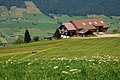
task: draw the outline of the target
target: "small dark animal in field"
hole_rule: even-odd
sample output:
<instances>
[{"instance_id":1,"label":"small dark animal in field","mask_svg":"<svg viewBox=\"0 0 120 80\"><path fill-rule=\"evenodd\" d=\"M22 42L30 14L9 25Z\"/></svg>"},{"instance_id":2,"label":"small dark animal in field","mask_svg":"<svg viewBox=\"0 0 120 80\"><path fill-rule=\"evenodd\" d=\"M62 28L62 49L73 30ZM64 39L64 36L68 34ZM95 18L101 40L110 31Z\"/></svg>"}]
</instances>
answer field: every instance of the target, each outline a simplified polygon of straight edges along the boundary
<instances>
[{"instance_id":1,"label":"small dark animal in field","mask_svg":"<svg viewBox=\"0 0 120 80\"><path fill-rule=\"evenodd\" d=\"M37 53L36 51L32 51L32 54Z\"/></svg>"}]
</instances>

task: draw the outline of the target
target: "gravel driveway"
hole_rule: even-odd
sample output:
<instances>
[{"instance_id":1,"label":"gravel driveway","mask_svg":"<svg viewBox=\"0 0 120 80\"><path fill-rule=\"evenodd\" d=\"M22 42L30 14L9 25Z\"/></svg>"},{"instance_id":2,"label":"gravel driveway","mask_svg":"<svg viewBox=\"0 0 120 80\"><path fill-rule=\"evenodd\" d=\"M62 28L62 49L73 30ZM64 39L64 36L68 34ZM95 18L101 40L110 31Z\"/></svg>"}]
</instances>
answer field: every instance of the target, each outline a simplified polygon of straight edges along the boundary
<instances>
[{"instance_id":1,"label":"gravel driveway","mask_svg":"<svg viewBox=\"0 0 120 80\"><path fill-rule=\"evenodd\" d=\"M97 37L120 37L120 34L105 34L103 35L97 35Z\"/></svg>"}]
</instances>

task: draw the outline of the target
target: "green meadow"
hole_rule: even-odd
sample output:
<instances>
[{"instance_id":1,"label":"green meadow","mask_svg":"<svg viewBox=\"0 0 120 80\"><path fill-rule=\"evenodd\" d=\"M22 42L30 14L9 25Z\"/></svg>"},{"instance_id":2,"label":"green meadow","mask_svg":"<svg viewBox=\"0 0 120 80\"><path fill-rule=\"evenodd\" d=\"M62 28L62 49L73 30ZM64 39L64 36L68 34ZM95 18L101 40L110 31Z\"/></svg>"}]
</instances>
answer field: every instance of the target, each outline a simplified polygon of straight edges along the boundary
<instances>
[{"instance_id":1,"label":"green meadow","mask_svg":"<svg viewBox=\"0 0 120 80\"><path fill-rule=\"evenodd\" d=\"M110 60L108 59L110 58L106 58L106 60L102 60L102 62L100 58L100 60L93 59L85 60L75 60L59 59L45 60L23 61L11 61L9 60L5 62L0 62L0 80L119 80L120 78L120 73L119 75L120 69L120 63L116 59Z\"/></svg>"},{"instance_id":2,"label":"green meadow","mask_svg":"<svg viewBox=\"0 0 120 80\"><path fill-rule=\"evenodd\" d=\"M0 47L0 80L119 80L120 78L120 38L102 38L84 39L76 38L72 38L70 39L55 40L49 41L42 41L26 44L17 45L5 47ZM31 53L34 52L36 53Z\"/></svg>"},{"instance_id":3,"label":"green meadow","mask_svg":"<svg viewBox=\"0 0 120 80\"><path fill-rule=\"evenodd\" d=\"M88 58L94 55L100 54L101 55L109 55L118 57L120 56L119 51L120 45L120 41L119 43L120 38L99 38L95 39L97 38L89 39L78 39L80 38L74 39L75 38L71 39L56 40L48 41L41 41L28 44L14 45L16 46L6 47L0 47L0 51L1 55L0 56L2 56L7 57L4 55L8 54L11 55L13 54L17 56L18 55L19 55L18 53L22 54L21 55L25 53L26 55L25 61L27 59L34 59L38 58L36 59L47 58L59 58L66 57L72 59L70 58L78 57L80 58L84 56L88 57ZM34 55L33 56L32 51L36 51L36 54ZM16 59L20 60L19 58ZM29 56L31 57L26 57ZM14 58L13 59L14 61Z\"/></svg>"}]
</instances>

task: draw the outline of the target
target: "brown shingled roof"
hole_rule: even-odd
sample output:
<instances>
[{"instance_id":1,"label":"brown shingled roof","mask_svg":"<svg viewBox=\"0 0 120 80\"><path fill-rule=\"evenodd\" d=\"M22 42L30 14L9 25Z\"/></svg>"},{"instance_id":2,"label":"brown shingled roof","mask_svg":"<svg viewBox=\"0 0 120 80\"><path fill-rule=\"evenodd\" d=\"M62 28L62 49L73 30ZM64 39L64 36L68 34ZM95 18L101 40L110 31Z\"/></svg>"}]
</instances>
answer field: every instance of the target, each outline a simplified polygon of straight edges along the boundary
<instances>
[{"instance_id":1,"label":"brown shingled roof","mask_svg":"<svg viewBox=\"0 0 120 80\"><path fill-rule=\"evenodd\" d=\"M69 22L72 23L76 28L81 29L96 29L95 25L96 26L103 26L103 28L108 28L108 26L106 22L101 18L88 18L90 19L86 18L88 19L75 20Z\"/></svg>"}]
</instances>

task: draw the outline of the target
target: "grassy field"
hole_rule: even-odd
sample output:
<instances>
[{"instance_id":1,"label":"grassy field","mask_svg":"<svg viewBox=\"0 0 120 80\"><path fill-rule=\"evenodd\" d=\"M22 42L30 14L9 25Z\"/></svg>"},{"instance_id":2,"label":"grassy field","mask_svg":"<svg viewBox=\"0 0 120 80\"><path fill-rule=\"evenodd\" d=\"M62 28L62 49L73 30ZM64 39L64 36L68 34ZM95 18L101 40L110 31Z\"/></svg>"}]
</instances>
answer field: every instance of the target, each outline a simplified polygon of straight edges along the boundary
<instances>
[{"instance_id":1,"label":"grassy field","mask_svg":"<svg viewBox=\"0 0 120 80\"><path fill-rule=\"evenodd\" d=\"M119 80L120 78L120 50L119 52L120 46L120 38L108 38L88 39L81 39L77 38L79 39L65 39L59 40L45 41L41 41L33 43L28 44L16 45L8 47L0 47L0 80ZM36 53L32 53L32 51L36 51Z\"/></svg>"},{"instance_id":2,"label":"grassy field","mask_svg":"<svg viewBox=\"0 0 120 80\"><path fill-rule=\"evenodd\" d=\"M38 20L39 20L40 23L56 23L57 21L46 15L42 13L38 14L34 14L36 15L32 14L24 13L23 19L24 18L34 18Z\"/></svg>"},{"instance_id":3,"label":"grassy field","mask_svg":"<svg viewBox=\"0 0 120 80\"><path fill-rule=\"evenodd\" d=\"M120 38L103 38L99 39L67 39L59 40L47 41L43 41L27 44L18 45L9 47L1 47L0 50L1 55L0 56L4 56L7 57L4 55L8 54L12 54L10 55L17 53L21 53L21 55L25 53L28 55L26 57L30 55L32 56L24 59L34 59L38 58L36 59L47 58L52 58L56 57L59 58L66 57L72 59L70 58L78 57L80 58L84 56L90 57L94 55L100 54L101 55L109 55L118 57L120 56L119 51L120 45L119 45L120 43L119 42ZM36 51L38 53L34 55L32 55L32 51ZM16 49L17 47L17 51ZM14 61L14 58L13 59ZM18 59L19 61L19 58Z\"/></svg>"}]
</instances>

